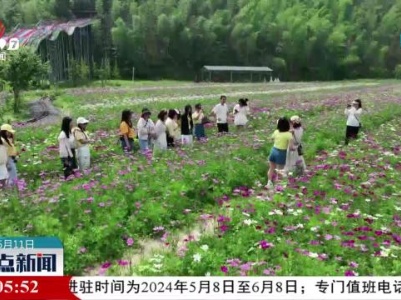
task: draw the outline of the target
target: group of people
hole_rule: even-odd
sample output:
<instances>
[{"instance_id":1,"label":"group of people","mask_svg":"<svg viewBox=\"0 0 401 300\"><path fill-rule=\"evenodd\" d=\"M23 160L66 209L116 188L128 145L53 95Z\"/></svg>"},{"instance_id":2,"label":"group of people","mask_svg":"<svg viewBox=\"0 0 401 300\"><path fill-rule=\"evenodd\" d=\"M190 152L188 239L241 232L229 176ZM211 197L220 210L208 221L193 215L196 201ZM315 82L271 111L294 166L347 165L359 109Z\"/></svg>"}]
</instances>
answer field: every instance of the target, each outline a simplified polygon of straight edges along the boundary
<instances>
[{"instance_id":1,"label":"group of people","mask_svg":"<svg viewBox=\"0 0 401 300\"><path fill-rule=\"evenodd\" d=\"M89 146L92 142L87 133L87 126L89 122L85 117L78 117L75 127L72 118L68 117L64 117L62 121L61 131L58 137L59 147L59 153L63 167L64 175L66 179L75 172L74 171L78 169L82 172L90 168L90 148Z\"/></svg>"},{"instance_id":2,"label":"group of people","mask_svg":"<svg viewBox=\"0 0 401 300\"><path fill-rule=\"evenodd\" d=\"M296 174L302 174L306 169L306 165L303 156L303 151L302 138L304 130L301 123L301 119L297 116L292 116L289 121L287 118L280 118L277 122L277 128L272 136L274 143L269 156L269 168L267 174L268 181L266 188L270 189L274 187L274 179L279 177L280 174L284 176L292 171ZM348 145L351 139L356 139L362 125L360 120L362 112L362 101L359 99L355 99L352 103L347 105L344 112L347 118L345 140L345 145Z\"/></svg>"},{"instance_id":3,"label":"group of people","mask_svg":"<svg viewBox=\"0 0 401 300\"><path fill-rule=\"evenodd\" d=\"M206 138L204 125L210 121L202 108L202 104L197 103L193 110L191 105L186 105L182 114L178 109L162 110L158 113L156 123L152 122L150 110L144 107L135 129L132 120L133 113L129 110L123 110L119 130L119 141L124 152L129 153L135 150L135 137L138 141L141 152L145 154L150 150L161 151L175 147L178 142L184 145L192 145L194 139L199 140ZM274 143L269 156L269 167L267 173L268 182L266 187L271 189L274 185L274 180L281 174L287 174L291 172L301 174L307 169L303 155L302 139L304 131L301 120L298 116L293 116L289 119L282 117L277 122L277 128L272 136ZM58 137L59 147L59 153L63 167L65 179L73 174L76 169L83 171L89 169L91 164L89 146L92 142L87 132L88 120L83 117L78 117L75 127L73 120L69 117L63 117L61 129ZM15 131L10 124L2 124L0 134L0 188L15 184L17 180L17 163L18 153L15 146ZM361 127L360 119L362 112L362 103L360 99L356 99L352 104L348 105L345 110L347 121L345 144L347 145L352 138L356 138ZM220 96L220 103L213 107L211 115L215 117L219 133L229 133L228 119L230 114L226 96ZM233 109L234 123L239 130L247 125L249 112L248 99L240 99Z\"/></svg>"},{"instance_id":4,"label":"group of people","mask_svg":"<svg viewBox=\"0 0 401 300\"><path fill-rule=\"evenodd\" d=\"M8 186L12 186L16 184L17 180L17 158L18 154L15 145L15 131L11 125L7 124L3 124L0 129L0 190Z\"/></svg>"},{"instance_id":5,"label":"group of people","mask_svg":"<svg viewBox=\"0 0 401 300\"><path fill-rule=\"evenodd\" d=\"M200 140L206 137L204 124L210 122L199 102L193 109L191 105L186 105L182 114L178 109L162 110L158 113L156 123L152 122L150 109L145 108L143 109L135 130L132 121L132 112L129 110L123 110L119 131L119 135L121 146L125 152L132 152L134 149L134 140L137 136L141 152L145 153L149 150L162 151L176 146L177 141L184 145L192 145L195 137L196 140ZM229 112L226 96L220 96L220 102L212 110L211 114L216 118L217 128L219 133L229 133L229 128L228 124ZM233 108L234 124L239 128L245 127L248 122L247 116L249 113L248 99L239 99L238 104Z\"/></svg>"}]
</instances>

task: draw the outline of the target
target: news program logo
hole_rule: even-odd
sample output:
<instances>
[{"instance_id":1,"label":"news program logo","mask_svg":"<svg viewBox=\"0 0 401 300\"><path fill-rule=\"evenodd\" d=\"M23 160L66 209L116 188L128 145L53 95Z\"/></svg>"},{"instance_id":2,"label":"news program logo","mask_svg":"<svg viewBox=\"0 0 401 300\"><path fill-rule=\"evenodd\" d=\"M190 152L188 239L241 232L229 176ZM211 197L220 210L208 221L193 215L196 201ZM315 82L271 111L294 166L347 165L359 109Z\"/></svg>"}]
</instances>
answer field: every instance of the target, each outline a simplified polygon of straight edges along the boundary
<instances>
[{"instance_id":1,"label":"news program logo","mask_svg":"<svg viewBox=\"0 0 401 300\"><path fill-rule=\"evenodd\" d=\"M0 276L63 276L63 272L64 256L62 243L58 238L48 237L0 237Z\"/></svg>"},{"instance_id":2,"label":"news program logo","mask_svg":"<svg viewBox=\"0 0 401 300\"><path fill-rule=\"evenodd\" d=\"M12 50L10 51L18 50L20 45L19 40L18 38L4 38L5 30L6 30L5 26L0 19L0 61L5 61L7 56L6 57L6 52L2 50Z\"/></svg>"},{"instance_id":3,"label":"news program logo","mask_svg":"<svg viewBox=\"0 0 401 300\"><path fill-rule=\"evenodd\" d=\"M1 20L0 21L0 38L2 38L4 36L6 28L5 27Z\"/></svg>"}]
</instances>

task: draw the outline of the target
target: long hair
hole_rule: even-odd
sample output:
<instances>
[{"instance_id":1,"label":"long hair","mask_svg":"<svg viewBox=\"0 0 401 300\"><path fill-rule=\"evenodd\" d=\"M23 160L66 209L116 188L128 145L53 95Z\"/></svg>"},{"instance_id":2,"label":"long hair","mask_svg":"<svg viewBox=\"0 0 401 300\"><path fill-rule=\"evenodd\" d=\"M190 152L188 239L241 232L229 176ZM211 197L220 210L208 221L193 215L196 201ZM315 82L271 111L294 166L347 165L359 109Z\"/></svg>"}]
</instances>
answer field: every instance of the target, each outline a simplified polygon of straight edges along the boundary
<instances>
[{"instance_id":1,"label":"long hair","mask_svg":"<svg viewBox=\"0 0 401 300\"><path fill-rule=\"evenodd\" d=\"M192 111L192 107L191 105L187 105L186 104L185 109L184 115L188 116L189 115L191 116Z\"/></svg>"},{"instance_id":2,"label":"long hair","mask_svg":"<svg viewBox=\"0 0 401 300\"><path fill-rule=\"evenodd\" d=\"M69 117L64 117L62 121L61 130L62 131L63 131L68 139L70 136L71 128L70 130L70 125L72 121L73 120Z\"/></svg>"},{"instance_id":3,"label":"long hair","mask_svg":"<svg viewBox=\"0 0 401 300\"><path fill-rule=\"evenodd\" d=\"M6 130L2 130L0 133L0 137L1 135L0 141L1 139L2 138L6 141L9 146L12 146L12 144L7 135L8 132Z\"/></svg>"},{"instance_id":4,"label":"long hair","mask_svg":"<svg viewBox=\"0 0 401 300\"><path fill-rule=\"evenodd\" d=\"M131 118L132 112L129 110L124 110L122 113L121 119L121 123L124 122L130 127L132 127L132 123Z\"/></svg>"}]
</instances>

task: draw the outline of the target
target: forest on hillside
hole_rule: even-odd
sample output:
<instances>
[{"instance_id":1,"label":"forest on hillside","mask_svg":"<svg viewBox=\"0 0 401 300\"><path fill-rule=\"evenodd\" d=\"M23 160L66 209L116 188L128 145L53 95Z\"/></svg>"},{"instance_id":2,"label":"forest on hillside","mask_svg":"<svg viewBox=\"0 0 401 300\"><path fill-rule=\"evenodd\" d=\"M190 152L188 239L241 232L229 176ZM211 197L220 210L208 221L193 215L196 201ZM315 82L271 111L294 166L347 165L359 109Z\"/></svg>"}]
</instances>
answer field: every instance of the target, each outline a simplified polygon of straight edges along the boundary
<instances>
[{"instance_id":1,"label":"forest on hillside","mask_svg":"<svg viewBox=\"0 0 401 300\"><path fill-rule=\"evenodd\" d=\"M120 73L123 77L129 77L134 65L142 78L179 78L194 79L203 65L239 65L270 66L282 80L335 80L349 78L387 78L394 77L397 65L401 63L400 35L401 13L401 0L395 0L70 0L0 0L0 18L9 29L18 24L34 24L41 20L78 18L92 16L98 18L95 25L96 61L110 53L104 50L115 48L116 59Z\"/></svg>"}]
</instances>

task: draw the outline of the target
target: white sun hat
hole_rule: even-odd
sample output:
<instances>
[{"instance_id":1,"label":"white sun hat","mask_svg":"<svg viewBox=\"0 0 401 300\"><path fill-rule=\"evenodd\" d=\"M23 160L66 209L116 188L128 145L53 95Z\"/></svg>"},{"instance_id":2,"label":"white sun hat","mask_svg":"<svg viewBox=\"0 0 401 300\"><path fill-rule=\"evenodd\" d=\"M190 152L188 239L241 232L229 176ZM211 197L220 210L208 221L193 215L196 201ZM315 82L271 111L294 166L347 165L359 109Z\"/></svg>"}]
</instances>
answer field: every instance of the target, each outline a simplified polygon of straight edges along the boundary
<instances>
[{"instance_id":1,"label":"white sun hat","mask_svg":"<svg viewBox=\"0 0 401 300\"><path fill-rule=\"evenodd\" d=\"M80 124L87 124L90 122L88 120L83 117L79 117L77 120L77 124L79 125Z\"/></svg>"}]
</instances>

